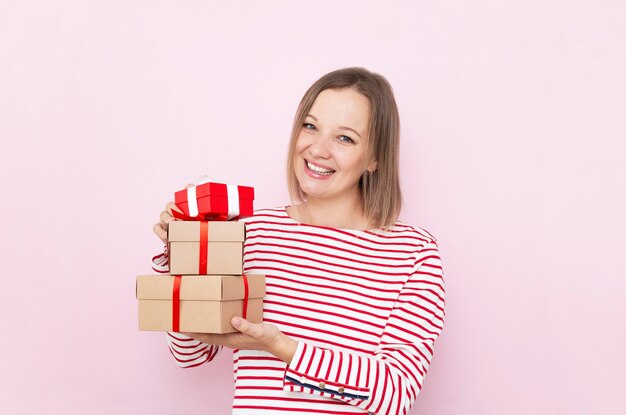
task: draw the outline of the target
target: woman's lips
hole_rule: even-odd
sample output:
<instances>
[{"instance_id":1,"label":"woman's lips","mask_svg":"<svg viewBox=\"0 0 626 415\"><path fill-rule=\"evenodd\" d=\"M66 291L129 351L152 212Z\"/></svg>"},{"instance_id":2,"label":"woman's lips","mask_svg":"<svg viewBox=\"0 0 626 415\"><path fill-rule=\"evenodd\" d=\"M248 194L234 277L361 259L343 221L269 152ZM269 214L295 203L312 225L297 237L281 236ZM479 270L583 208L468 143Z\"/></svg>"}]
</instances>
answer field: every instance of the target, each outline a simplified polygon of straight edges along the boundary
<instances>
[{"instance_id":1,"label":"woman's lips","mask_svg":"<svg viewBox=\"0 0 626 415\"><path fill-rule=\"evenodd\" d=\"M322 179L322 180L330 178L335 172L336 171L332 171L332 173L326 174L320 173L313 170L309 167L309 163L305 158L304 160L304 167L305 173L311 177L318 179ZM313 164L311 165L318 166L318 165L314 163L310 163ZM321 166L318 167L322 168ZM329 170L331 169L326 169Z\"/></svg>"}]
</instances>

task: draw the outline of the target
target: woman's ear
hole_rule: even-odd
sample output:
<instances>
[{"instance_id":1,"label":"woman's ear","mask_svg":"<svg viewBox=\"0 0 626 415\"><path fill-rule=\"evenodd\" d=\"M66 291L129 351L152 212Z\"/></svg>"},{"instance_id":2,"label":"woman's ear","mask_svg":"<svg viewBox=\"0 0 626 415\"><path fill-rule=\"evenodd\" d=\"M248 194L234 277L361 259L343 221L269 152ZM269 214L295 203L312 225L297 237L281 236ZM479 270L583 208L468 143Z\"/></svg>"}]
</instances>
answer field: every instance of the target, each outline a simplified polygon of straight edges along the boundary
<instances>
[{"instance_id":1,"label":"woman's ear","mask_svg":"<svg viewBox=\"0 0 626 415\"><path fill-rule=\"evenodd\" d=\"M377 161L375 160L368 165L367 170L370 173L374 172L377 168Z\"/></svg>"}]
</instances>

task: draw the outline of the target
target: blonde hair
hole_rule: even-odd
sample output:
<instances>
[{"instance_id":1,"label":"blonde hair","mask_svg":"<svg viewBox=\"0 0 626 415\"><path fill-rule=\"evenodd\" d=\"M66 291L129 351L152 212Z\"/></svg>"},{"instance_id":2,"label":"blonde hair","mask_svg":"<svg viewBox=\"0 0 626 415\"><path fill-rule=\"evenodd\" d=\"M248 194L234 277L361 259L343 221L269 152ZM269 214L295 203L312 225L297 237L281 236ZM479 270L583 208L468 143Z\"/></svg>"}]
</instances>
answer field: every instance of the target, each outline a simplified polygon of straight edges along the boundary
<instances>
[{"instance_id":1,"label":"blonde hair","mask_svg":"<svg viewBox=\"0 0 626 415\"><path fill-rule=\"evenodd\" d=\"M336 89L353 88L369 100L371 110L368 137L368 151L370 160L376 160L378 166L373 172L365 171L359 181L359 187L363 211L375 228L391 228L397 219L401 209L402 199L399 181L399 139L400 129L399 116L392 88L388 81L382 76L360 67L351 67L333 71L321 77L305 93L298 107L292 128L288 154L287 173L288 187L292 202L306 202L306 196L299 184L294 171L294 161L296 141L301 130L306 116L319 94L326 89Z\"/></svg>"}]
</instances>

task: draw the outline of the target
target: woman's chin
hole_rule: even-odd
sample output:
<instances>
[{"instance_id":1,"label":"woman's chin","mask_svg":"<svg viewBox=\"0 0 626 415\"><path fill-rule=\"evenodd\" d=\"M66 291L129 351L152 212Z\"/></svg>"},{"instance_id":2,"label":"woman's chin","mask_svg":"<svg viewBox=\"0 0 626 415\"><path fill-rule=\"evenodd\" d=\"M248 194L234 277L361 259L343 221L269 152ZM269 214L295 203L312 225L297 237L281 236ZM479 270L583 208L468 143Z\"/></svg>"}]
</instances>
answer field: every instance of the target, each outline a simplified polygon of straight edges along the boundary
<instances>
[{"instance_id":1,"label":"woman's chin","mask_svg":"<svg viewBox=\"0 0 626 415\"><path fill-rule=\"evenodd\" d=\"M302 189L305 194L306 194L307 198L322 198L326 196L326 192L322 191L319 189L311 188L307 188L303 187Z\"/></svg>"}]
</instances>

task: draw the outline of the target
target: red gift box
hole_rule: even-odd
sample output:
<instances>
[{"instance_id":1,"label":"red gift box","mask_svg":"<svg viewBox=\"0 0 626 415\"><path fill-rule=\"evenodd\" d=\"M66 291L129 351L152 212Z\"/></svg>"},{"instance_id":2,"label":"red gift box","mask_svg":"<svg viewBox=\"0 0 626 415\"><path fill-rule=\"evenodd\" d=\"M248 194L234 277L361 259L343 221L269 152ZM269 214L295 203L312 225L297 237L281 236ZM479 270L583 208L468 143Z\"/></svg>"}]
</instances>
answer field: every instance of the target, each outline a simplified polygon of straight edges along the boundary
<instances>
[{"instance_id":1,"label":"red gift box","mask_svg":"<svg viewBox=\"0 0 626 415\"><path fill-rule=\"evenodd\" d=\"M175 203L178 208L182 210L182 214L175 211L172 212L174 217L185 220L229 220L252 216L253 212L254 188L246 186L238 186L219 183L208 182L179 191L175 193Z\"/></svg>"}]
</instances>

